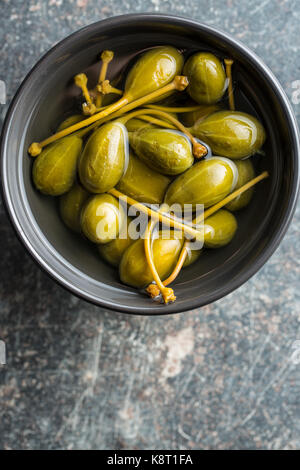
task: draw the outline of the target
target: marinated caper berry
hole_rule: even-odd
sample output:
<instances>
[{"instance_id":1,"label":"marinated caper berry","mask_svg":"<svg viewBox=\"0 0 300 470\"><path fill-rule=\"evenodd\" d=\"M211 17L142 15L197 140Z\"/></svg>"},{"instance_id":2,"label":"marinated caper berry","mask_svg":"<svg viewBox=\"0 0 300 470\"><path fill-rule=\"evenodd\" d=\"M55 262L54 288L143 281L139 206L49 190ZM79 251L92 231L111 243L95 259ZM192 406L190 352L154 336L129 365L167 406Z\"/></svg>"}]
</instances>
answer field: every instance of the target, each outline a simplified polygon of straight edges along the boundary
<instances>
[{"instance_id":1,"label":"marinated caper berry","mask_svg":"<svg viewBox=\"0 0 300 470\"><path fill-rule=\"evenodd\" d=\"M235 217L231 212L222 209L217 212L205 220L204 231L204 246L210 248L218 248L227 245L231 241L235 234L237 229L237 222Z\"/></svg>"},{"instance_id":2,"label":"marinated caper berry","mask_svg":"<svg viewBox=\"0 0 300 470\"><path fill-rule=\"evenodd\" d=\"M187 127L191 127L195 125L195 123L205 119L205 118L221 109L219 105L203 105L198 107L201 109L199 109L194 111L184 112L180 114L180 119L183 124Z\"/></svg>"},{"instance_id":3,"label":"marinated caper berry","mask_svg":"<svg viewBox=\"0 0 300 470\"><path fill-rule=\"evenodd\" d=\"M126 155L128 151L127 131L124 125L115 121L106 124L98 129L90 136L80 159L79 166L79 174L81 182L88 191L95 193L103 193L114 187L119 181L123 173L126 159Z\"/></svg>"},{"instance_id":4,"label":"marinated caper berry","mask_svg":"<svg viewBox=\"0 0 300 470\"><path fill-rule=\"evenodd\" d=\"M185 204L189 204L193 205L193 210L196 210L196 204L203 204L206 208L220 201L235 188L238 176L236 166L231 160L220 157L212 157L201 161L195 164L183 174L178 176L169 186L165 197L165 201L170 207L174 204L179 204L183 208Z\"/></svg>"},{"instance_id":5,"label":"marinated caper berry","mask_svg":"<svg viewBox=\"0 0 300 470\"><path fill-rule=\"evenodd\" d=\"M250 159L244 160L234 160L238 170L238 177L237 184L235 190L241 187L253 178L255 177L255 173L253 165ZM238 196L232 201L225 206L231 211L236 211L241 209L247 206L250 202L253 195L254 189L253 187Z\"/></svg>"},{"instance_id":6,"label":"marinated caper berry","mask_svg":"<svg viewBox=\"0 0 300 470\"><path fill-rule=\"evenodd\" d=\"M116 188L123 193L141 202L154 204L158 204L162 203L167 188L170 183L170 179L166 176L159 173L150 168L146 165L131 151L130 152L127 169L117 185Z\"/></svg>"},{"instance_id":7,"label":"marinated caper berry","mask_svg":"<svg viewBox=\"0 0 300 470\"><path fill-rule=\"evenodd\" d=\"M111 195L107 194L102 194L93 196L87 201L82 210L81 215L81 229L85 236L94 243L102 243L104 244L116 239L119 233L120 228L124 222L125 215L123 209L118 200Z\"/></svg>"},{"instance_id":8,"label":"marinated caper berry","mask_svg":"<svg viewBox=\"0 0 300 470\"><path fill-rule=\"evenodd\" d=\"M61 195L70 190L74 183L76 175L77 164L82 148L82 140L76 136L68 136L46 147L37 157L34 162L32 171L33 181L37 189L43 193L48 195L55 196Z\"/></svg>"},{"instance_id":9,"label":"marinated caper berry","mask_svg":"<svg viewBox=\"0 0 300 470\"><path fill-rule=\"evenodd\" d=\"M213 153L219 155L234 159L241 159L252 155L258 151L262 146L265 140L265 132L261 123L254 117L246 113L235 111L220 111L212 114L200 122L196 122L194 126L190 129L191 133L208 144L211 148Z\"/></svg>"},{"instance_id":10,"label":"marinated caper berry","mask_svg":"<svg viewBox=\"0 0 300 470\"><path fill-rule=\"evenodd\" d=\"M215 55L207 52L199 52L190 57L184 66L183 73L188 77L189 85L187 91L193 100L200 104L213 104L219 101L222 97L226 88L226 77L223 65Z\"/></svg>"},{"instance_id":11,"label":"marinated caper berry","mask_svg":"<svg viewBox=\"0 0 300 470\"><path fill-rule=\"evenodd\" d=\"M155 127L155 125L149 122L136 118L132 118L126 123L126 127L129 133L130 132L134 132L144 128Z\"/></svg>"},{"instance_id":12,"label":"marinated caper berry","mask_svg":"<svg viewBox=\"0 0 300 470\"><path fill-rule=\"evenodd\" d=\"M143 288L153 281L152 275L146 259L144 248L144 239L139 239L129 246L123 255L119 268L120 278L122 282L136 288ZM161 278L166 278L170 273L175 265L183 243L183 239L176 239L173 234L169 238L165 238L167 234L162 231L159 234L159 238L155 239L152 246L153 252L153 257L156 268Z\"/></svg>"},{"instance_id":13,"label":"marinated caper berry","mask_svg":"<svg viewBox=\"0 0 300 470\"><path fill-rule=\"evenodd\" d=\"M151 168L164 174L169 175L176 175L182 173L192 166L194 159L193 157L191 144L185 135L178 131L167 129L144 128L136 132L129 134L129 138L130 144L140 159Z\"/></svg>"},{"instance_id":14,"label":"marinated caper berry","mask_svg":"<svg viewBox=\"0 0 300 470\"><path fill-rule=\"evenodd\" d=\"M191 249L189 250L188 250L186 259L185 260L183 266L183 268L187 267L196 262L199 258L202 252L202 249Z\"/></svg>"},{"instance_id":15,"label":"marinated caper berry","mask_svg":"<svg viewBox=\"0 0 300 470\"><path fill-rule=\"evenodd\" d=\"M79 184L75 184L70 191L61 196L59 206L61 218L67 227L76 232L81 232L80 221L80 216L81 210L85 202L89 198L89 193Z\"/></svg>"},{"instance_id":16,"label":"marinated caper berry","mask_svg":"<svg viewBox=\"0 0 300 470\"><path fill-rule=\"evenodd\" d=\"M102 258L106 261L113 266L117 267L119 264L123 255L126 250L134 241L130 236L128 228L131 220L127 217L125 220L125 222L121 228L120 232L116 238L108 243L103 244L99 244L97 248Z\"/></svg>"},{"instance_id":17,"label":"marinated caper berry","mask_svg":"<svg viewBox=\"0 0 300 470\"><path fill-rule=\"evenodd\" d=\"M180 74L183 64L183 58L179 51L173 47L169 46L162 46L151 49L140 56L127 75L125 86L125 95L130 97L130 100L135 100L156 90L171 82L175 77L175 76ZM169 95L165 94L158 98L159 101Z\"/></svg>"},{"instance_id":18,"label":"marinated caper berry","mask_svg":"<svg viewBox=\"0 0 300 470\"><path fill-rule=\"evenodd\" d=\"M57 133L58 132L71 126L85 119L85 116L79 114L75 114L70 116L63 121L61 123L57 129Z\"/></svg>"}]
</instances>

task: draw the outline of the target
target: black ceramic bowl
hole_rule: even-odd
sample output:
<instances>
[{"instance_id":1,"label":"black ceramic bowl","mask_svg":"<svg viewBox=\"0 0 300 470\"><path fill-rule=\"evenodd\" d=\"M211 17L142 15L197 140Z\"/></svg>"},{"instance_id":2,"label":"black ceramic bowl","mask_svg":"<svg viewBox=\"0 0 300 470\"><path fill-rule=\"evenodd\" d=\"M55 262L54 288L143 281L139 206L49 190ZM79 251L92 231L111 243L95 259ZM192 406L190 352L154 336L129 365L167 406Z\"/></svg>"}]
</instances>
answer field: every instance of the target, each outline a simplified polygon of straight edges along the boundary
<instances>
[{"instance_id":1,"label":"black ceramic bowl","mask_svg":"<svg viewBox=\"0 0 300 470\"><path fill-rule=\"evenodd\" d=\"M296 121L287 99L279 83L269 70L253 52L231 37L213 28L188 19L164 15L141 14L116 17L95 23L76 32L49 51L38 63L23 82L11 105L4 125L1 144L3 193L9 215L18 235L35 260L57 281L75 294L98 305L129 313L152 314L163 314L184 311L210 303L234 290L252 276L266 261L275 250L287 229L295 208L299 183L298 172L299 144ZM98 70L95 66L100 51L108 48L116 51L112 74L116 74L136 53L145 48L162 44L168 44L189 50L213 50L222 57L232 57L235 61L235 78L238 84L236 97L238 108L256 113L264 123L268 137L265 145L266 157L255 157L256 171L269 170L270 178L257 186L251 205L238 215L239 229L233 241L224 249L207 251L197 263L184 270L174 285L177 301L166 306L152 301L147 297L120 283L116 271L102 262L90 245L69 231L59 218L55 199L42 196L34 189L31 180L31 160L27 153L27 148L32 141L42 140L54 129L63 110L67 110L78 91L72 84L72 78L77 72L86 71L91 79L96 80Z\"/></svg>"}]
</instances>

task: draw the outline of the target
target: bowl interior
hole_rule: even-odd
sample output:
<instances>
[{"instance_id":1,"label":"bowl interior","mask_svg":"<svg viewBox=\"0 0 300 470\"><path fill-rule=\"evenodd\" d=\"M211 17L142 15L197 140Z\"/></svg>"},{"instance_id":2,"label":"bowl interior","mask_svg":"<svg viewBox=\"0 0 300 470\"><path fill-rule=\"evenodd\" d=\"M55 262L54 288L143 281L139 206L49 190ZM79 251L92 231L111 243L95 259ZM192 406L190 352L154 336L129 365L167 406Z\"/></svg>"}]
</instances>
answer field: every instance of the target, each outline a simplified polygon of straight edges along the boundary
<instances>
[{"instance_id":1,"label":"bowl interior","mask_svg":"<svg viewBox=\"0 0 300 470\"><path fill-rule=\"evenodd\" d=\"M211 302L235 288L257 270L274 249L287 221L286 217L292 209L298 171L295 137L290 115L283 96L262 65L241 46L221 34L187 20L143 15L139 17L115 18L94 24L69 37L46 55L33 71L18 94L10 111L3 141L3 169L4 191L8 207L18 232L37 260L59 281L76 293L96 303L120 310L144 313L168 313L185 310ZM237 109L248 111L258 116L265 126L268 137L264 148L266 156L256 155L253 160L257 171L269 170L270 178L257 186L250 207L237 214L239 228L234 239L228 246L218 250L206 250L197 262L183 271L174 286L177 297L176 303L166 306L151 301L144 295L120 283L117 271L106 264L101 260L94 246L68 230L60 220L57 208L57 199L43 196L34 189L31 180L31 160L26 150L31 142L41 140L54 130L59 121L73 108L79 91L72 83L72 76L85 70L91 83L96 83L99 67L98 57L101 50L110 49L115 50L115 58L109 70L109 78L116 77L141 50L160 44L170 44L189 54L196 50L210 50L222 57L231 57L235 60L234 71Z\"/></svg>"}]
</instances>

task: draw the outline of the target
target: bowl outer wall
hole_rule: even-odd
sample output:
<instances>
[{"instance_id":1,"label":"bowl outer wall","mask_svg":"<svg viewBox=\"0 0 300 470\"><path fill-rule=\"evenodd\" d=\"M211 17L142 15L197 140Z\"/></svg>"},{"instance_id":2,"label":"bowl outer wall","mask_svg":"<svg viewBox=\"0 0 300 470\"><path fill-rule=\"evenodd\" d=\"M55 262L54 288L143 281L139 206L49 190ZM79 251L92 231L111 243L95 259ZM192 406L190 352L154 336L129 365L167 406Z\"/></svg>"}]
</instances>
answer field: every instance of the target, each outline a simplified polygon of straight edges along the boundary
<instances>
[{"instance_id":1,"label":"bowl outer wall","mask_svg":"<svg viewBox=\"0 0 300 470\"><path fill-rule=\"evenodd\" d=\"M81 29L59 43L53 48L41 59L27 76L17 92L9 108L2 131L1 144L1 169L3 196L10 218L19 237L38 264L58 282L75 294L87 300L107 308L129 313L144 314L165 314L181 312L208 304L226 295L241 285L257 272L277 248L289 225L296 206L299 184L299 140L296 120L287 98L278 81L262 61L251 51L245 46L225 33L216 29L192 20L168 15L150 14L126 15L110 18L93 24ZM147 298L142 297L143 301L137 300L137 294L129 290L126 295L133 295L135 305L123 304L124 295L121 289L99 283L99 290L105 292L105 297L91 295L76 284L79 272L75 270L69 273L70 267L66 266L63 257L56 252L47 242L34 221L23 220L22 225L22 215L15 205L12 190L9 185L7 159L9 158L8 139L9 135L22 93L29 86L33 76L41 72L47 61L51 60L52 54L58 54L61 48L67 48L69 44L77 41L85 34L99 34L112 28L121 27L128 24L140 26L144 23L151 24L173 25L187 31L191 29L205 35L213 36L244 56L248 62L262 75L276 95L276 101L287 121L293 153L289 158L293 158L293 175L290 182L290 196L285 208L285 215L277 229L270 236L267 244L262 251L235 276L219 285L213 290L199 294L199 288L197 295L183 300L178 299L175 303L166 306L153 303Z\"/></svg>"}]
</instances>

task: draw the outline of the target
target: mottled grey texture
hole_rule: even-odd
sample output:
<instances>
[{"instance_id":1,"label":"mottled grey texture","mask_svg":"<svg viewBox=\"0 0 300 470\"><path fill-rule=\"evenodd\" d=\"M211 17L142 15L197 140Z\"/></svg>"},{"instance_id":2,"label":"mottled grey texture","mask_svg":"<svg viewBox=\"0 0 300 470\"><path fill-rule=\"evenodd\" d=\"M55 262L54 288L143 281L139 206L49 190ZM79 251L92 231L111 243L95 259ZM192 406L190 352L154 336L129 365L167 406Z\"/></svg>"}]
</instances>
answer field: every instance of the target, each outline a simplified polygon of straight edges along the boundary
<instances>
[{"instance_id":1,"label":"mottled grey texture","mask_svg":"<svg viewBox=\"0 0 300 470\"><path fill-rule=\"evenodd\" d=\"M79 300L55 284L34 264L15 237L2 208L0 229L1 263L0 337L7 344L7 366L0 366L0 448L35 449L93 449L139 448L188 449L198 448L215 449L266 449L300 449L300 365L292 354L294 341L300 340L299 322L300 318L300 216L298 212L281 246L261 271L237 291L212 305L184 314L167 317L134 317L104 311ZM40 56L55 43L80 27L109 16L129 12L158 11L188 16L222 28L255 50L272 69L291 98L292 82L300 79L300 37L299 33L300 5L298 0L171 0L123 0L116 2L97 0L2 0L0 20L0 78L7 83L9 103L21 81ZM294 104L295 111L300 118L300 105ZM1 118L8 107L0 106Z\"/></svg>"}]
</instances>

